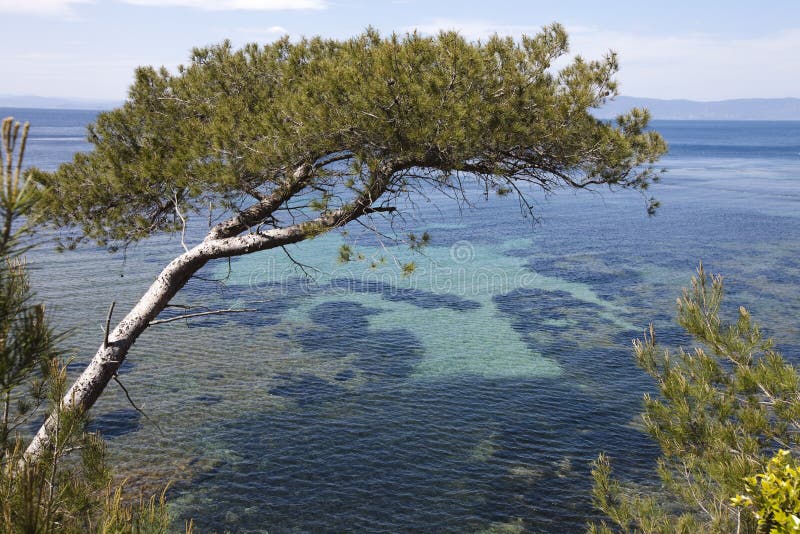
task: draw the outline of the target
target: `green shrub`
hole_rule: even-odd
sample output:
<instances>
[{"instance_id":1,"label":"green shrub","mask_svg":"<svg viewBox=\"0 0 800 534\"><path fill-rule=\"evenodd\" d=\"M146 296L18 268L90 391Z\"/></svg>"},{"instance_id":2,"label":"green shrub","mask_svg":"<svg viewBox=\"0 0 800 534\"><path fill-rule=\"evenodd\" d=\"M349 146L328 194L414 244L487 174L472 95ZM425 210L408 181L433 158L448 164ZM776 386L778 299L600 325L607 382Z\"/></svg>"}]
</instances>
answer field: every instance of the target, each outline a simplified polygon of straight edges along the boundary
<instances>
[{"instance_id":1,"label":"green shrub","mask_svg":"<svg viewBox=\"0 0 800 534\"><path fill-rule=\"evenodd\" d=\"M709 533L761 532L760 523L791 520L795 497L794 480L785 473L781 479L775 479L773 454L779 449L798 450L800 441L800 373L774 349L772 340L764 336L746 309L740 307L735 322L726 322L719 316L724 293L722 277L706 275L701 265L690 289L678 301L678 323L697 341L697 348L674 351L657 349L654 329L634 346L637 363L656 380L659 396L645 396L642 420L647 431L662 449L656 468L659 485L650 491L611 478L611 462L603 455L595 464L594 503L608 518L589 528L595 532ZM754 506L745 506L747 496L735 502L731 499L742 492L746 479ZM780 482L787 495L764 493L771 485ZM765 512L771 505L788 506L779 512ZM789 462L787 455L779 455L777 462Z\"/></svg>"},{"instance_id":2,"label":"green shrub","mask_svg":"<svg viewBox=\"0 0 800 534\"><path fill-rule=\"evenodd\" d=\"M745 479L745 493L730 499L734 505L751 510L758 522L759 531L775 534L796 533L800 532L800 472L793 457L788 450L779 450L768 463L766 471Z\"/></svg>"}]
</instances>

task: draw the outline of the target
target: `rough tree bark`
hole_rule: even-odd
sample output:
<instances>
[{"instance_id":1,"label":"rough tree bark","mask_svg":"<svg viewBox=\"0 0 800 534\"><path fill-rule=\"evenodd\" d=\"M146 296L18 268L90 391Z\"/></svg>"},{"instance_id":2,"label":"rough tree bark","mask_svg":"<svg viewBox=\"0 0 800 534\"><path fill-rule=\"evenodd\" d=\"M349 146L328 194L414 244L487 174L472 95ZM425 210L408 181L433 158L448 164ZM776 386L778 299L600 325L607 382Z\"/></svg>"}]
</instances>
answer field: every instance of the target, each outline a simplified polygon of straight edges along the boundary
<instances>
[{"instance_id":1,"label":"rough tree bark","mask_svg":"<svg viewBox=\"0 0 800 534\"><path fill-rule=\"evenodd\" d=\"M163 269L144 295L112 331L106 333L108 343L103 342L87 367L62 398L62 409L90 410L115 375L137 339L164 309L170 301L199 270L213 259L233 257L292 244L344 225L370 211L372 205L387 189L395 173L414 166L414 162L402 162L392 161L381 165L373 172L366 188L352 201L343 207L302 223L261 232L246 233L276 210L286 201L305 187L314 174L315 165L306 163L298 166L288 180L258 202L229 219L214 226L202 242L176 258ZM46 451L57 426L56 416L49 416L30 443L25 454L26 461L34 462Z\"/></svg>"}]
</instances>

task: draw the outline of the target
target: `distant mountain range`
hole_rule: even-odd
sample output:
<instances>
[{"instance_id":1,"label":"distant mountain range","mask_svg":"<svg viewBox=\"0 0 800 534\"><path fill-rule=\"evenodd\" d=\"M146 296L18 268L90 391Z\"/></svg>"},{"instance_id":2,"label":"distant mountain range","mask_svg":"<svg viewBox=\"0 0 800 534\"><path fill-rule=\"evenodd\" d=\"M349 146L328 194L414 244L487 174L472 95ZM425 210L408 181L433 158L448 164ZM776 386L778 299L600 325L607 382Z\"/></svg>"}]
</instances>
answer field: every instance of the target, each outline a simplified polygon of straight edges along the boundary
<instances>
[{"instance_id":1,"label":"distant mountain range","mask_svg":"<svg viewBox=\"0 0 800 534\"><path fill-rule=\"evenodd\" d=\"M686 100L667 100L620 96L613 101L598 110L595 114L598 118L612 118L634 107L645 107L650 111L653 119L658 120L800 120L800 98L756 99L737 99L705 102Z\"/></svg>"},{"instance_id":2,"label":"distant mountain range","mask_svg":"<svg viewBox=\"0 0 800 534\"><path fill-rule=\"evenodd\" d=\"M111 109L123 103L117 100L86 99L74 98L45 97L29 95L0 95L0 107L27 108L52 109L69 109L100 110Z\"/></svg>"},{"instance_id":3,"label":"distant mountain range","mask_svg":"<svg viewBox=\"0 0 800 534\"><path fill-rule=\"evenodd\" d=\"M667 100L624 96L620 96L594 113L599 118L612 118L635 107L644 107L650 110L653 119L658 120L800 120L800 98L758 99L738 99L706 102L686 100ZM0 95L0 107L59 109L76 109L97 110L110 109L121 104L121 101L109 100L48 97L20 95Z\"/></svg>"}]
</instances>

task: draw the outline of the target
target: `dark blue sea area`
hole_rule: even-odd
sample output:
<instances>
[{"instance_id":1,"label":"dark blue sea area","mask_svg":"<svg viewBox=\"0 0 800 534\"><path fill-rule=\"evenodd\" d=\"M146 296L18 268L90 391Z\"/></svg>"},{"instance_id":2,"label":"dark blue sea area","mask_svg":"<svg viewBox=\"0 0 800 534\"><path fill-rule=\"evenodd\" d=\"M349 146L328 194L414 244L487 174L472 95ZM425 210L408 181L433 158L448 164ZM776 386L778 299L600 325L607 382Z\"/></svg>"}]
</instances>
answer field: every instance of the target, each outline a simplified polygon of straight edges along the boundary
<instances>
[{"instance_id":1,"label":"dark blue sea area","mask_svg":"<svg viewBox=\"0 0 800 534\"><path fill-rule=\"evenodd\" d=\"M658 451L639 424L642 394L654 392L654 384L633 362L631 344L652 322L664 347L692 346L692 340L674 323L677 299L701 260L707 271L725 275L728 315L744 304L790 360L800 363L800 122L655 121L652 125L670 143L670 153L659 163L668 171L651 192L662 204L656 216L648 217L643 196L625 191L530 193L537 217L526 219L514 199L474 196L472 208L434 192L407 211L402 232L429 232L432 244L419 255L359 227L290 247L292 259L307 266L308 276L280 250L209 265L176 297L176 304L213 308L249 308L255 312L206 316L154 326L137 342L121 380L148 418L133 410L115 383L93 409L92 428L106 435L116 472L156 483L176 481L169 493L177 528L192 517L200 531L272 532L582 532L592 518L590 465L600 452L607 452L618 476L643 487L657 482L652 474ZM46 242L30 252L34 287L61 327L70 329L71 374L79 372L100 342L108 304L115 300L120 315L142 294L162 266L182 250L178 236L160 236L113 254L88 244L58 255ZM32 124L27 163L49 170L86 148L85 126L96 112L0 109ZM337 250L345 242L368 260L338 264ZM418 266L414 276L403 277L398 266L410 260ZM201 239L204 221L194 221L187 239ZM179 315L183 308L169 308L161 318Z\"/></svg>"}]
</instances>

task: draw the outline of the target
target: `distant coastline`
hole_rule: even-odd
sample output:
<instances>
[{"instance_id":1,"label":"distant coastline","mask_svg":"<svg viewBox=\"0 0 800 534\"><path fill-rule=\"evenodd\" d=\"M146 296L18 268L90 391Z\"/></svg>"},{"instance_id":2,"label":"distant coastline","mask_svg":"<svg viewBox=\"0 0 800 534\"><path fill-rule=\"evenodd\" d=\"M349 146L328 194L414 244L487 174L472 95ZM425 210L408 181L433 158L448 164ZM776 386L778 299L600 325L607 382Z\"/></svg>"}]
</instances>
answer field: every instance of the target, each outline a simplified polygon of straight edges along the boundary
<instances>
[{"instance_id":1,"label":"distant coastline","mask_svg":"<svg viewBox=\"0 0 800 534\"><path fill-rule=\"evenodd\" d=\"M72 98L50 97L45 97L29 95L0 95L0 107L34 109L86 110L92 110L94 111L111 109L120 105L123 101L111 100Z\"/></svg>"},{"instance_id":2,"label":"distant coastline","mask_svg":"<svg viewBox=\"0 0 800 534\"><path fill-rule=\"evenodd\" d=\"M653 120L764 120L768 121L783 120L800 120L800 98L768 98L736 99L717 101L695 101L682 99L670 100L624 96L620 96L595 111L595 116L602 119L610 119L635 107L644 107L650 110ZM111 100L45 97L26 95L0 95L0 107L11 108L68 110L108 110L120 105L122 100Z\"/></svg>"},{"instance_id":3,"label":"distant coastline","mask_svg":"<svg viewBox=\"0 0 800 534\"><path fill-rule=\"evenodd\" d=\"M686 100L666 100L625 96L620 96L594 113L599 118L606 119L614 117L634 107L643 107L649 110L653 120L800 120L800 98L750 99L737 99L707 102Z\"/></svg>"}]
</instances>

